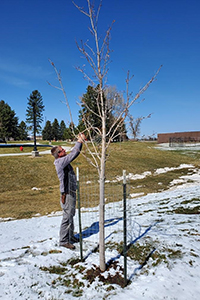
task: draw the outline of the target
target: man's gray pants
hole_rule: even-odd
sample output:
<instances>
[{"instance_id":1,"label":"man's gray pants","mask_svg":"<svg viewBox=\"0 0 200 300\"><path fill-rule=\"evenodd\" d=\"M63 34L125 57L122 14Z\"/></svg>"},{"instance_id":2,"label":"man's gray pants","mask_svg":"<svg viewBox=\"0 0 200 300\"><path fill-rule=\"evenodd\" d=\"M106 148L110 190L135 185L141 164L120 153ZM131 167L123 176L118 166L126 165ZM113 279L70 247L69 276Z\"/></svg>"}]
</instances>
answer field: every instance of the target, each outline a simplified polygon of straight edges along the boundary
<instances>
[{"instance_id":1,"label":"man's gray pants","mask_svg":"<svg viewBox=\"0 0 200 300\"><path fill-rule=\"evenodd\" d=\"M75 214L76 204L76 195L73 196L67 193L65 203L64 205L60 199L61 206L63 210L63 216L60 228L60 246L65 244L69 242L70 244L71 240L71 239L74 235L74 222L73 218Z\"/></svg>"}]
</instances>

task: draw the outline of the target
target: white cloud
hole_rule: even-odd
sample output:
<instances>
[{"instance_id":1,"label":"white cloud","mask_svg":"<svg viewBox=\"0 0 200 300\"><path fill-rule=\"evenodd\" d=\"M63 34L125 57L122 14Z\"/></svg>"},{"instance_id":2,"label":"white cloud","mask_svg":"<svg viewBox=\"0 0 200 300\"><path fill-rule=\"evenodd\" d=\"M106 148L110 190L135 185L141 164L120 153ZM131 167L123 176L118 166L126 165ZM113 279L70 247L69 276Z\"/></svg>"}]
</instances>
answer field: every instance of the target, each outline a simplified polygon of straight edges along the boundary
<instances>
[{"instance_id":1,"label":"white cloud","mask_svg":"<svg viewBox=\"0 0 200 300\"><path fill-rule=\"evenodd\" d=\"M4 81L2 82L6 83L19 87L25 87L29 86L30 82L29 84L29 81L23 79L15 76L11 76L6 74L1 74L0 77L0 81Z\"/></svg>"},{"instance_id":2,"label":"white cloud","mask_svg":"<svg viewBox=\"0 0 200 300\"><path fill-rule=\"evenodd\" d=\"M31 77L38 78L48 78L49 75L53 73L49 71L45 71L42 67L38 65L34 65L26 64L19 62L13 62L9 60L4 60L0 59L0 70L1 70L7 74L11 74L9 73L21 75L26 75L26 77L28 77L33 78Z\"/></svg>"}]
</instances>

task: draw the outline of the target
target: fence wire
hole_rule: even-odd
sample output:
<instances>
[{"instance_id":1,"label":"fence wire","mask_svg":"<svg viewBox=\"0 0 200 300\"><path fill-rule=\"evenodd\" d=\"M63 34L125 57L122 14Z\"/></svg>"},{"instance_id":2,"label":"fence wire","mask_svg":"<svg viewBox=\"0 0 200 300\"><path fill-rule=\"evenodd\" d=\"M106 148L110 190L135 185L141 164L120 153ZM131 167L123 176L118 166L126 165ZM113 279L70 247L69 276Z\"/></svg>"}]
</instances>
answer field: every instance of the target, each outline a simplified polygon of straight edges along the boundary
<instances>
[{"instance_id":1,"label":"fence wire","mask_svg":"<svg viewBox=\"0 0 200 300\"><path fill-rule=\"evenodd\" d=\"M98 177L95 178L94 175L80 173L79 184L81 215L82 230L82 234L83 240L90 242L94 245L98 245L99 241L99 184ZM112 242L112 240L119 242L123 241L123 196L123 177L112 179L106 179L105 184L105 242ZM127 199L129 198L129 194L130 186L127 180L126 187L127 185L126 191ZM129 206L129 202L127 202L127 212L130 211Z\"/></svg>"}]
</instances>

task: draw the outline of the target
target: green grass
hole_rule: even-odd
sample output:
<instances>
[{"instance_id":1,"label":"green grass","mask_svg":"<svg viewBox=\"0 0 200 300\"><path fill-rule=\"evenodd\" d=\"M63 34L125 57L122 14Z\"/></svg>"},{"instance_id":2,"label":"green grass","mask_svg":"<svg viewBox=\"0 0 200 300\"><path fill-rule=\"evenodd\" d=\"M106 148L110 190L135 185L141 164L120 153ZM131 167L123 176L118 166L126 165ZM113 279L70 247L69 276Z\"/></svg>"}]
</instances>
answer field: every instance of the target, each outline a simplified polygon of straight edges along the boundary
<instances>
[{"instance_id":1,"label":"green grass","mask_svg":"<svg viewBox=\"0 0 200 300\"><path fill-rule=\"evenodd\" d=\"M0 157L0 176L1 180L0 189L0 217L27 218L39 213L43 215L60 210L59 197L59 183L53 162L54 158L50 155L42 155L41 153L40 157L25 156L5 157ZM161 151L155 148L155 143L147 142L128 142L112 144L109 149L107 165L106 166L106 180L113 180L117 176L121 176L124 169L127 173L140 174L146 171L154 172L157 168L170 167L177 167L181 164L192 164L199 167L199 157L189 156L183 152ZM178 178L182 175L187 174L188 169L182 169L161 174L149 176L140 180L130 181L130 192L133 193L143 192L144 194L163 190L168 188L170 181ZM80 177L81 193L93 195L90 202L90 206L94 206L98 205L98 185L97 181L98 177L97 170L89 164L81 154L72 164L74 168L79 167L80 171ZM121 186L122 182L118 183L106 184L107 203L113 199L113 193L120 196L117 200L121 199ZM92 179L92 186L86 185L88 179ZM33 186L39 188L39 190L32 190ZM84 146L82 153L87 153ZM5 153L8 149L0 148Z\"/></svg>"},{"instance_id":2,"label":"green grass","mask_svg":"<svg viewBox=\"0 0 200 300\"><path fill-rule=\"evenodd\" d=\"M147 236L146 236L144 240L140 242L140 240L133 244L128 247L127 254L127 255L130 259L135 261L144 266L147 262L150 257L152 258L151 263L146 266L146 268L144 268L143 272L148 272L148 268L151 268L151 264L154 267L162 263L165 263L168 268L170 265L170 261L173 260L181 259L182 258L184 253L178 248L178 244L174 245L175 246L171 248L167 247L161 245L159 240L155 239L155 240ZM116 243L109 243L108 246L111 249L117 249L118 253L122 253L123 249L123 242L122 242L118 244ZM180 244L179 247L181 246Z\"/></svg>"},{"instance_id":3,"label":"green grass","mask_svg":"<svg viewBox=\"0 0 200 300\"><path fill-rule=\"evenodd\" d=\"M13 147L2 147L1 143L0 146L0 154L15 153L23 153L20 151L20 147L16 147L15 145L17 144L21 145L22 144L24 145L29 144L33 144L33 141L10 141L6 144L13 145ZM51 144L49 141L37 140L37 148L39 152L42 151L49 150L52 148L48 147L45 147L45 145L54 146L54 145L58 145L61 143L52 141ZM30 153L33 151L34 147L34 145L29 146L31 147L25 146L23 148L23 152L26 153ZM66 142L62 142L62 145L71 147L73 145L70 143Z\"/></svg>"}]
</instances>

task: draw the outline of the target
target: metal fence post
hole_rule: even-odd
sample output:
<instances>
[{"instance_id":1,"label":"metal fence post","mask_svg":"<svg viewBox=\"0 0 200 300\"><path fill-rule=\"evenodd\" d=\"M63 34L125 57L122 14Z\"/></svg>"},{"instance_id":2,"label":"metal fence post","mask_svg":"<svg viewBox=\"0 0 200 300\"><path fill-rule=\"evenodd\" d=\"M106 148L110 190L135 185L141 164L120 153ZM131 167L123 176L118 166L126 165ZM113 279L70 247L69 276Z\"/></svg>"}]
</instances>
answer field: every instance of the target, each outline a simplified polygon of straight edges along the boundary
<instances>
[{"instance_id":1,"label":"metal fence post","mask_svg":"<svg viewBox=\"0 0 200 300\"><path fill-rule=\"evenodd\" d=\"M124 263L124 277L125 285L127 285L127 226L126 209L126 170L123 170L123 221L124 243L123 247Z\"/></svg>"},{"instance_id":2,"label":"metal fence post","mask_svg":"<svg viewBox=\"0 0 200 300\"><path fill-rule=\"evenodd\" d=\"M83 260L83 252L82 247L83 249L82 244L82 232L81 217L81 212L80 197L80 190L79 175L79 169L77 166L76 170L77 184L77 193L78 207L78 211L79 227L79 231L80 247L80 256L82 262Z\"/></svg>"}]
</instances>

